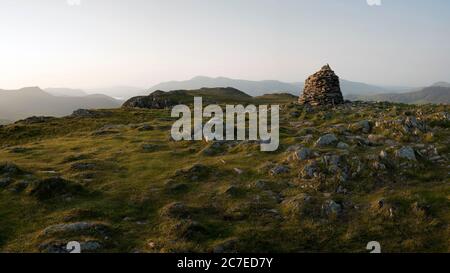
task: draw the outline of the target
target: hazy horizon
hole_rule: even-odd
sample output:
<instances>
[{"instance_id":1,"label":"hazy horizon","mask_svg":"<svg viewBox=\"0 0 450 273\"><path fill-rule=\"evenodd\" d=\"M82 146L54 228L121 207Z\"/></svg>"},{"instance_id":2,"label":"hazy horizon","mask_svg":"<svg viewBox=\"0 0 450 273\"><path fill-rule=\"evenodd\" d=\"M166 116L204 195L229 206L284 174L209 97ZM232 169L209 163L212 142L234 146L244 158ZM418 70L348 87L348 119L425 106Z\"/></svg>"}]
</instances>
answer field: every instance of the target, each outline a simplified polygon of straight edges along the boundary
<instances>
[{"instance_id":1,"label":"hazy horizon","mask_svg":"<svg viewBox=\"0 0 450 273\"><path fill-rule=\"evenodd\" d=\"M277 80L285 82L300 82L328 62L342 79L384 86L426 86L438 81L450 81L450 17L450 2L443 0L420 1L416 0L383 0L381 6L370 6L363 0L335 1L331 0L301 1L247 0L208 1L194 0L158 1L79 0L70 0L71 6L67 0L41 0L37 5L34 1L18 0L3 0L0 6L0 32L4 42L0 44L0 89L16 89L28 86L92 89L120 86L130 86L145 89L161 82L187 80L200 75L250 80Z\"/></svg>"},{"instance_id":2,"label":"hazy horizon","mask_svg":"<svg viewBox=\"0 0 450 273\"><path fill-rule=\"evenodd\" d=\"M18 90L26 88L32 88L37 87L45 91L47 89L64 89L81 90L86 92L89 94L93 94L93 92L100 90L106 94L107 89L119 88L130 89L141 89L144 91L160 84L174 82L183 82L192 80L199 77L204 77L212 79L223 78L230 79L230 80L262 82L265 81L278 81L282 83L295 84L299 83L303 83L309 75L305 76L305 79L296 81L284 81L277 79L259 79L252 80L241 78L233 78L225 76L216 76L198 75L190 78L182 79L176 79L165 81L159 82L150 86L141 86L122 84L109 85L80 87L78 86L56 86L52 85L48 86L30 85L19 86L14 88L4 88L0 85L0 90ZM341 81L344 80L352 82L366 84L384 88L388 88L391 87L395 89L391 91L396 91L395 87L396 88L407 88L403 91L413 91L408 88L420 88L427 87L440 82L448 82L446 81L438 81L423 85L417 85L413 86L409 85L398 85L400 84L390 85L367 82L363 82L349 79L340 78Z\"/></svg>"}]
</instances>

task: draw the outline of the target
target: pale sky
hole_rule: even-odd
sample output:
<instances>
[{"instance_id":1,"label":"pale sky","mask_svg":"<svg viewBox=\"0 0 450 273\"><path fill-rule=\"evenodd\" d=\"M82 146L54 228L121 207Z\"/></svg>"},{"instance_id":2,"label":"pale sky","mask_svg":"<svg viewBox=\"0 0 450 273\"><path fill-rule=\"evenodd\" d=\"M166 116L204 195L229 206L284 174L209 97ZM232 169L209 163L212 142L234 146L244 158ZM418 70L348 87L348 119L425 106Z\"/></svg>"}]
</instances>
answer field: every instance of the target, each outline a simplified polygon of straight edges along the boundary
<instances>
[{"instance_id":1,"label":"pale sky","mask_svg":"<svg viewBox=\"0 0 450 273\"><path fill-rule=\"evenodd\" d=\"M450 0L382 0L382 6L369 6L365 0L0 0L0 89L11 89L25 86L91 88L119 85L128 85L146 88L162 81L188 79L198 75L219 76L252 80L275 79L285 81L302 81L326 63L330 64L340 77L350 80L387 85L425 86L438 81L450 81Z\"/></svg>"}]
</instances>

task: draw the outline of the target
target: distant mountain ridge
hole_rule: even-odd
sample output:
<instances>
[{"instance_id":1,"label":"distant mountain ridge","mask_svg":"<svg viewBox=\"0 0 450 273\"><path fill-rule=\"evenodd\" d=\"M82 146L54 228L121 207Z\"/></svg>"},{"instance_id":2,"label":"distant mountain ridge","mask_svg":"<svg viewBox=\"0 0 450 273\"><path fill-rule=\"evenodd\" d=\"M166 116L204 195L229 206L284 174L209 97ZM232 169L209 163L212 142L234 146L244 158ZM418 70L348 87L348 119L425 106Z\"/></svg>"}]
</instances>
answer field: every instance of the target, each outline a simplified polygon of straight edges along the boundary
<instances>
[{"instance_id":1,"label":"distant mountain ridge","mask_svg":"<svg viewBox=\"0 0 450 273\"><path fill-rule=\"evenodd\" d=\"M142 94L146 96L155 89L165 91L177 91L170 93L171 97L182 94L190 102L193 96L201 96L205 98L205 104L209 101L231 101L235 100L240 102L263 101L273 102L278 101L295 101L298 96L303 88L303 83L287 83L279 81L259 81L237 80L222 77L212 78L200 76L187 81L175 81L162 83L153 87L148 92L135 90L130 93L121 94L120 90L127 92L127 87L117 89L117 95L121 95L125 98L132 97L132 93ZM32 116L54 116L58 117L71 114L75 110L82 108L86 109L107 108L119 108L124 101L101 94L88 95L85 91L79 89L61 88L50 88L45 91L37 87L28 87L17 90L0 90L0 125L9 123ZM429 87L412 89L412 91L399 93L389 92L381 87L351 81L341 80L341 86L346 100L383 101L416 104L432 103L437 104L450 104L450 82L438 82Z\"/></svg>"},{"instance_id":2,"label":"distant mountain ridge","mask_svg":"<svg viewBox=\"0 0 450 273\"><path fill-rule=\"evenodd\" d=\"M113 86L111 87L99 88L91 89L87 89L83 90L87 93L92 94L105 94L114 98L117 99L125 100L134 96L145 95L146 93L145 89L143 88L128 86Z\"/></svg>"},{"instance_id":3,"label":"distant mountain ridge","mask_svg":"<svg viewBox=\"0 0 450 273\"><path fill-rule=\"evenodd\" d=\"M85 91L80 89L62 88L48 88L44 89L44 91L50 94L55 96L72 97L79 97L88 96L88 95Z\"/></svg>"},{"instance_id":4,"label":"distant mountain ridge","mask_svg":"<svg viewBox=\"0 0 450 273\"><path fill-rule=\"evenodd\" d=\"M432 85L434 87L445 87L450 88L450 83L446 82L441 81L443 82L438 82Z\"/></svg>"},{"instance_id":5,"label":"distant mountain ridge","mask_svg":"<svg viewBox=\"0 0 450 273\"><path fill-rule=\"evenodd\" d=\"M305 83L301 82L288 83L280 81L274 80L252 81L248 80L234 79L223 77L214 78L203 76L198 76L189 80L183 81L171 81L158 84L149 89L150 92L158 90L166 91L177 90L186 90L199 89L205 87L209 88L220 87L230 87L235 88L253 96L259 96L271 93L289 93L298 96L303 89ZM342 91L344 95L355 94L369 94L388 93L391 91L382 87L363 83L350 81L341 79L340 82Z\"/></svg>"},{"instance_id":6,"label":"distant mountain ridge","mask_svg":"<svg viewBox=\"0 0 450 273\"><path fill-rule=\"evenodd\" d=\"M0 119L0 125L5 125L11 123L11 121L9 120L4 119Z\"/></svg>"},{"instance_id":7,"label":"distant mountain ridge","mask_svg":"<svg viewBox=\"0 0 450 273\"><path fill-rule=\"evenodd\" d=\"M176 81L164 82L151 87L149 91L153 91L160 90L164 91L179 90L194 90L203 88L230 87L240 90L252 96L263 95L268 93L281 92L285 92L294 93L298 86L292 84L274 80L259 81L239 80L222 77L212 78L204 76L198 76L186 81Z\"/></svg>"},{"instance_id":8,"label":"distant mountain ridge","mask_svg":"<svg viewBox=\"0 0 450 273\"><path fill-rule=\"evenodd\" d=\"M197 90L203 88L230 87L240 90L252 96L261 96L266 94L281 93L288 93L299 96L304 87L304 82L286 82L275 80L267 80L257 81L219 77L197 76L189 80L181 81L174 81L162 82L147 89L129 86L119 86L91 89L52 88L45 89L45 91L57 96L81 96L89 94L104 94L120 100L126 100L132 97L148 95L151 92L159 90L165 91L180 90ZM389 93L406 92L412 90L412 88L406 87L380 86L358 82L340 79L341 87L344 96L349 95L365 95L385 93Z\"/></svg>"},{"instance_id":9,"label":"distant mountain ridge","mask_svg":"<svg viewBox=\"0 0 450 273\"><path fill-rule=\"evenodd\" d=\"M105 95L99 94L75 97L55 96L46 92L38 87L28 87L17 90L0 90L0 119L4 120L13 121L26 118L32 116L54 116L58 117L71 114L75 110L82 108L92 109L99 108L116 108L120 106L121 102Z\"/></svg>"},{"instance_id":10,"label":"distant mountain ridge","mask_svg":"<svg viewBox=\"0 0 450 273\"><path fill-rule=\"evenodd\" d=\"M439 83L438 85L435 84L429 87L426 87L420 90L406 93L396 94L381 94L366 96L351 96L348 98L352 100L375 101L384 101L400 103L415 104L425 104L429 103L438 104L450 104L450 85L447 87L439 86L443 83Z\"/></svg>"}]
</instances>

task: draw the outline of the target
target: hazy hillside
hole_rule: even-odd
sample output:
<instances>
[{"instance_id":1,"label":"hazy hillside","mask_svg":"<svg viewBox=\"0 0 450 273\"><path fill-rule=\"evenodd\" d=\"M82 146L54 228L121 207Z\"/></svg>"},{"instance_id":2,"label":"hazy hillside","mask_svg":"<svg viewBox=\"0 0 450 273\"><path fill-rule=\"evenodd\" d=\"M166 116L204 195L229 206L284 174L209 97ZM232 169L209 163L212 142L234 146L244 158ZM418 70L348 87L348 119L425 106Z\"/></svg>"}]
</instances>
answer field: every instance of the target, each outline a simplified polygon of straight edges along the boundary
<instances>
[{"instance_id":1,"label":"hazy hillside","mask_svg":"<svg viewBox=\"0 0 450 273\"><path fill-rule=\"evenodd\" d=\"M438 82L432 85L434 87L445 87L450 88L450 83L446 82Z\"/></svg>"},{"instance_id":2,"label":"hazy hillside","mask_svg":"<svg viewBox=\"0 0 450 273\"><path fill-rule=\"evenodd\" d=\"M90 95L82 97L70 97L54 96L37 87L31 87L18 90L0 90L0 119L10 120L13 121L33 116L39 116L43 115L48 116L62 116L70 114L75 110L81 108L115 108L120 106L121 102L105 95Z\"/></svg>"},{"instance_id":3,"label":"hazy hillside","mask_svg":"<svg viewBox=\"0 0 450 273\"><path fill-rule=\"evenodd\" d=\"M175 81L163 82L156 85L147 90L141 88L129 86L120 86L82 90L69 88L48 88L43 90L46 92L56 96L81 97L90 94L104 94L120 100L126 100L132 97L147 95L154 91L160 90L164 91L179 90L194 90L203 88L230 87L238 89L252 96L259 96L267 94L280 93L290 93L298 97L304 86L304 82L298 82L290 83L274 80L253 81L220 77L215 78L203 76L198 76L186 81ZM362 95L386 93L398 93L412 90L411 88L405 87L377 86L359 82L348 81L341 78L341 87L344 95ZM436 84L450 84L444 82Z\"/></svg>"},{"instance_id":4,"label":"hazy hillside","mask_svg":"<svg viewBox=\"0 0 450 273\"><path fill-rule=\"evenodd\" d=\"M434 86L424 88L418 91L411 92L399 94L381 94L369 96L350 96L347 98L353 100L374 101L384 101L401 103L418 104L432 103L437 104L450 104L450 87L441 87L436 85L432 85Z\"/></svg>"},{"instance_id":5,"label":"hazy hillside","mask_svg":"<svg viewBox=\"0 0 450 273\"><path fill-rule=\"evenodd\" d=\"M112 97L118 99L125 100L134 96L144 95L149 93L142 88L141 88L129 86L113 86L115 87L110 87L91 89L86 89L85 91L90 94L104 94Z\"/></svg>"},{"instance_id":6,"label":"hazy hillside","mask_svg":"<svg viewBox=\"0 0 450 273\"><path fill-rule=\"evenodd\" d=\"M44 89L44 91L52 95L56 96L75 97L81 97L89 95L84 91L80 89L62 88L48 88Z\"/></svg>"},{"instance_id":7,"label":"hazy hillside","mask_svg":"<svg viewBox=\"0 0 450 273\"><path fill-rule=\"evenodd\" d=\"M299 87L293 84L280 82L281 81L255 81L231 79L223 77L213 78L203 76L199 76L186 81L173 81L161 83L150 88L150 91L160 90L167 91L185 89L183 90L199 89L205 87L209 88L218 87L232 87L241 90L246 93L253 96L266 94L267 93L281 92L298 93Z\"/></svg>"},{"instance_id":8,"label":"hazy hillside","mask_svg":"<svg viewBox=\"0 0 450 273\"><path fill-rule=\"evenodd\" d=\"M3 125L11 123L11 121L9 120L4 119L0 119L0 125Z\"/></svg>"},{"instance_id":9,"label":"hazy hillside","mask_svg":"<svg viewBox=\"0 0 450 273\"><path fill-rule=\"evenodd\" d=\"M288 83L274 80L256 81L233 79L223 77L213 78L203 76L199 76L186 81L173 81L161 83L150 88L150 91L162 90L165 91L185 89L199 89L203 87L232 87L243 91L253 96L258 96L270 93L290 93L298 96L303 88L304 82ZM343 94L369 94L388 93L390 90L377 86L356 82L349 81L341 79L341 86Z\"/></svg>"},{"instance_id":10,"label":"hazy hillside","mask_svg":"<svg viewBox=\"0 0 450 273\"><path fill-rule=\"evenodd\" d=\"M134 96L143 95L149 93L142 88L127 86L116 86L110 87L89 89L81 90L83 89L61 88L47 88L43 90L51 95L60 96L75 97L79 97L86 96L90 94L102 94L121 100L125 100Z\"/></svg>"}]
</instances>

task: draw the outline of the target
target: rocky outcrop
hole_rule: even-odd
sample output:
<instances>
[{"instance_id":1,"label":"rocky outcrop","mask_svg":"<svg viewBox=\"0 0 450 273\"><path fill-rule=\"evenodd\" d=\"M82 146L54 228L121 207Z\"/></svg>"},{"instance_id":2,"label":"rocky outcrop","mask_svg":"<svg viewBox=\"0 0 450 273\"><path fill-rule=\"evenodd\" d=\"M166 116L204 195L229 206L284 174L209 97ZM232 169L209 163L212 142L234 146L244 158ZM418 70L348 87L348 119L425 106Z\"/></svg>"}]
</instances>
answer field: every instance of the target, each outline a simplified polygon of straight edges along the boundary
<instances>
[{"instance_id":1,"label":"rocky outcrop","mask_svg":"<svg viewBox=\"0 0 450 273\"><path fill-rule=\"evenodd\" d=\"M54 117L42 116L33 116L22 120L15 122L15 124L20 124L18 123L25 124L30 124L45 123L55 119Z\"/></svg>"},{"instance_id":2,"label":"rocky outcrop","mask_svg":"<svg viewBox=\"0 0 450 273\"><path fill-rule=\"evenodd\" d=\"M302 104L307 104L315 106L324 105L332 105L343 104L344 102L340 87L339 78L330 67L328 64L323 66L321 70L316 73L312 75L306 80L304 89L303 93L300 97L299 102Z\"/></svg>"},{"instance_id":3,"label":"rocky outcrop","mask_svg":"<svg viewBox=\"0 0 450 273\"><path fill-rule=\"evenodd\" d=\"M178 101L172 98L170 98L168 93L161 91L156 91L147 96L140 96L134 97L125 102L122 107L129 108L139 108L158 109L162 109L169 108L173 106L178 104Z\"/></svg>"},{"instance_id":4,"label":"rocky outcrop","mask_svg":"<svg viewBox=\"0 0 450 273\"><path fill-rule=\"evenodd\" d=\"M71 117L80 118L91 118L106 117L111 115L111 113L106 111L98 110L80 109L73 111L73 114L72 112Z\"/></svg>"},{"instance_id":5,"label":"rocky outcrop","mask_svg":"<svg viewBox=\"0 0 450 273\"><path fill-rule=\"evenodd\" d=\"M176 90L164 92L165 91L155 91L147 96L140 96L131 98L123 104L122 108L135 108L158 109L163 109L170 108L176 105L183 104L191 105L194 101L194 97L202 97L203 103L206 104L218 104L227 103L242 104L253 103L253 97L252 97L241 91L230 87L218 87L214 88L204 88L192 90Z\"/></svg>"}]
</instances>

